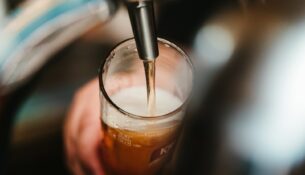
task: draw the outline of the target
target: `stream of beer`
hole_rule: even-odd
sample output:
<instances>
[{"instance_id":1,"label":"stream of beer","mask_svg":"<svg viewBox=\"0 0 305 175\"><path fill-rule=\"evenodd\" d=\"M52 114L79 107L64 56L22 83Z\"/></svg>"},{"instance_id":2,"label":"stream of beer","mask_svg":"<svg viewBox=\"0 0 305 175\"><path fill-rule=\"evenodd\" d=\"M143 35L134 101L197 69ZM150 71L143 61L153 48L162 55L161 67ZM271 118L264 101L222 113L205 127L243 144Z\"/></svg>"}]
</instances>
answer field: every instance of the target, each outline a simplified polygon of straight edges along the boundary
<instances>
[{"instance_id":1,"label":"stream of beer","mask_svg":"<svg viewBox=\"0 0 305 175\"><path fill-rule=\"evenodd\" d=\"M148 113L150 116L154 116L156 108L156 103L155 78L156 69L155 68L155 60L151 60L153 61L144 61L145 76L146 80L147 94L147 101Z\"/></svg>"}]
</instances>

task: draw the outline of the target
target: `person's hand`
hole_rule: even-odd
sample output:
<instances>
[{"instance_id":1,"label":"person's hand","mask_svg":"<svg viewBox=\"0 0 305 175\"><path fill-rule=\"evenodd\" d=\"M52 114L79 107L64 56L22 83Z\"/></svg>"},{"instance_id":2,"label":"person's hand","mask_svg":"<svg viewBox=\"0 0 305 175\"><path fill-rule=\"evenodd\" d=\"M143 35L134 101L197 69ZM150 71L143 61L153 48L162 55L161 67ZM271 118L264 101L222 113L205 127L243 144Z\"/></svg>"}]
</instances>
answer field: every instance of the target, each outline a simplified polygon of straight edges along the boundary
<instances>
[{"instance_id":1,"label":"person's hand","mask_svg":"<svg viewBox=\"0 0 305 175\"><path fill-rule=\"evenodd\" d=\"M99 148L103 135L101 128L99 90L99 86L98 77L88 83L83 87L77 91L75 95L68 113L64 128L64 139L65 149L67 160L68 165L73 174L78 175L90 174L99 175L105 174L104 173L101 163L99 159ZM138 83L138 76L126 76L125 72L115 76L108 80L108 85L106 88L108 93L112 94L118 90L118 89L130 86L132 84ZM143 74L136 74L141 76Z\"/></svg>"},{"instance_id":2,"label":"person's hand","mask_svg":"<svg viewBox=\"0 0 305 175\"><path fill-rule=\"evenodd\" d=\"M92 174L96 175L100 175L104 174L100 160L98 155L99 145L102 138L101 126L100 117L100 111L99 90L98 79L96 78L87 84L79 90L74 97L67 118L64 128L64 137L65 149L67 160L68 165L73 174L78 175Z\"/></svg>"}]
</instances>

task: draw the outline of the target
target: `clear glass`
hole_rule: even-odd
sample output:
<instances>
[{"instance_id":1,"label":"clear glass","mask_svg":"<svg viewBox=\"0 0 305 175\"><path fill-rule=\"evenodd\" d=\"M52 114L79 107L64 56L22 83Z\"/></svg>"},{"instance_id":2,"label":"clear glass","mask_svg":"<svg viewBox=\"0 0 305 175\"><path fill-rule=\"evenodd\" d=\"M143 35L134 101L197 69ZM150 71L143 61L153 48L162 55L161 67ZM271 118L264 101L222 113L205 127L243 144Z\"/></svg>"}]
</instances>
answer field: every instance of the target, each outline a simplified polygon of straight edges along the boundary
<instances>
[{"instance_id":1,"label":"clear glass","mask_svg":"<svg viewBox=\"0 0 305 175\"><path fill-rule=\"evenodd\" d=\"M102 65L99 76L100 82L101 111L102 127L101 158L104 168L108 174L121 174L126 175L130 174L134 175L139 174L144 175L155 174L165 162L169 159L177 138L179 126L184 113L184 106L191 92L193 76L193 71L191 63L187 55L179 48L175 45L163 39L159 39L159 47L160 55L156 60L156 77L155 81L156 91L156 109L153 116L149 115L147 107L146 81L144 71L143 61L139 59L134 39L130 39L118 45L111 53Z\"/></svg>"}]
</instances>

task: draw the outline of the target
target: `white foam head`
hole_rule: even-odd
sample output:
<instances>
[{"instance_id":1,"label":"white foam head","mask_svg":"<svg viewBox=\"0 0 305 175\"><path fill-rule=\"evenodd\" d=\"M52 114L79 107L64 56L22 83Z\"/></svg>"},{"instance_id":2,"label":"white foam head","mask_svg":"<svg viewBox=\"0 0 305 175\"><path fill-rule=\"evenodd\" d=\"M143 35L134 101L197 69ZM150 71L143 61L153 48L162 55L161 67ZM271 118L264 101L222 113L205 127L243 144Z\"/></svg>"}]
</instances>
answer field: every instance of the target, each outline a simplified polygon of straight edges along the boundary
<instances>
[{"instance_id":1,"label":"white foam head","mask_svg":"<svg viewBox=\"0 0 305 175\"><path fill-rule=\"evenodd\" d=\"M156 120L145 120L145 118L149 116L147 106L147 100L146 87L143 86L139 87L133 87L124 89L116 93L110 97L113 102L122 109L127 112L139 116L143 116L144 120L135 119L124 114L118 111L110 105L107 105L108 110L103 114L103 121L108 125L115 128L120 127L118 128L133 130L138 130L147 129L153 125L155 129L157 125L164 127L167 122L175 121L180 120L182 115L182 111L174 115L164 119ZM167 114L175 110L181 106L183 102L178 98L166 91L161 89L156 88L156 101L155 116L159 116Z\"/></svg>"}]
</instances>

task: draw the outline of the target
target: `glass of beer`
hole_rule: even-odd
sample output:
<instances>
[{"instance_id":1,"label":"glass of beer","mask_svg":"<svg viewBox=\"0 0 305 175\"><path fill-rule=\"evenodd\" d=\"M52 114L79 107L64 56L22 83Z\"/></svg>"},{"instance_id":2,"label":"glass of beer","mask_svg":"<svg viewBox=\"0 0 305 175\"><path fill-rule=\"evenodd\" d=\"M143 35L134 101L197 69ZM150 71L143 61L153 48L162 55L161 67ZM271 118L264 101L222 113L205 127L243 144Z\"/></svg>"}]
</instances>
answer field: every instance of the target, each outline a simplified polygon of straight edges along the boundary
<instances>
[{"instance_id":1,"label":"glass of beer","mask_svg":"<svg viewBox=\"0 0 305 175\"><path fill-rule=\"evenodd\" d=\"M193 78L193 69L189 58L181 49L172 43L163 39L158 39L159 49L160 54L155 63L155 77L154 82L155 88L153 113L148 108L148 99L145 73L143 63L139 58L134 39L129 39L116 46L101 66L99 74L101 105L101 111L102 133L100 157L104 168L107 174L124 175L145 175L156 174L165 163L169 161L179 134L178 130L181 123L184 112L184 107L191 91Z\"/></svg>"}]
</instances>

